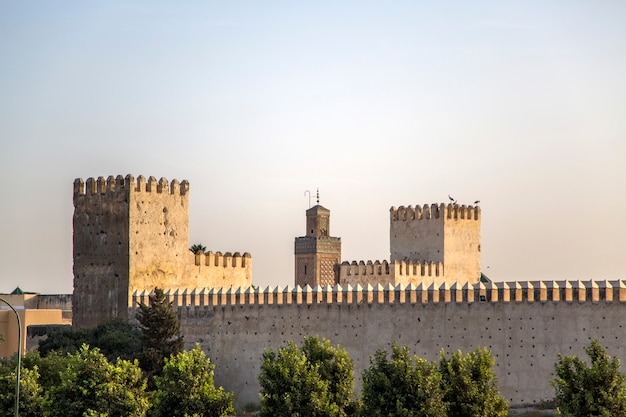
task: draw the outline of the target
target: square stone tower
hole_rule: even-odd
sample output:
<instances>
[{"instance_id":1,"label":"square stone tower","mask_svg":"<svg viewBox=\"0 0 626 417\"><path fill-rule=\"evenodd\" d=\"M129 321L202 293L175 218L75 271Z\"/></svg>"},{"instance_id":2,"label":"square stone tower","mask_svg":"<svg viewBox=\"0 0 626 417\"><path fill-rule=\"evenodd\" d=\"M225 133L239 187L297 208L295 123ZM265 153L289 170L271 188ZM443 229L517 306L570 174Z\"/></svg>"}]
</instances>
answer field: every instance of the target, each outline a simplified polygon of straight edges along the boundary
<instances>
[{"instance_id":1,"label":"square stone tower","mask_svg":"<svg viewBox=\"0 0 626 417\"><path fill-rule=\"evenodd\" d=\"M319 204L306 210L306 236L295 238L295 285L303 287L307 285L314 287L318 285L323 286L327 285L334 286L338 281L338 268L341 261L341 238L330 236L330 211Z\"/></svg>"},{"instance_id":2,"label":"square stone tower","mask_svg":"<svg viewBox=\"0 0 626 417\"><path fill-rule=\"evenodd\" d=\"M479 207L461 205L455 204L441 205L432 205L400 207L390 207L390 262L398 261L425 262L443 262L445 280L449 282L478 282L481 276L480 265L480 227L481 219Z\"/></svg>"},{"instance_id":3,"label":"square stone tower","mask_svg":"<svg viewBox=\"0 0 626 417\"><path fill-rule=\"evenodd\" d=\"M172 278L182 273L181 266L183 257L191 257L188 242L188 182L173 180L170 185L164 177L158 181L152 176L146 181L142 175L136 180L130 175L95 179L89 178L84 184L81 178L74 181L73 250L74 270L73 323L76 327L92 327L114 317L126 318L133 290L151 289L158 285L162 287L178 283Z\"/></svg>"},{"instance_id":4,"label":"square stone tower","mask_svg":"<svg viewBox=\"0 0 626 417\"><path fill-rule=\"evenodd\" d=\"M185 181L172 180L138 177L136 181L132 175L96 179L90 178L85 182L79 178L74 181L73 251L74 257L73 325L77 327L92 327L117 316L127 320L129 307L134 293L151 292L155 287L182 292L212 288L247 288L251 285L252 261L250 253L190 252L188 236L188 217L189 183Z\"/></svg>"}]
</instances>

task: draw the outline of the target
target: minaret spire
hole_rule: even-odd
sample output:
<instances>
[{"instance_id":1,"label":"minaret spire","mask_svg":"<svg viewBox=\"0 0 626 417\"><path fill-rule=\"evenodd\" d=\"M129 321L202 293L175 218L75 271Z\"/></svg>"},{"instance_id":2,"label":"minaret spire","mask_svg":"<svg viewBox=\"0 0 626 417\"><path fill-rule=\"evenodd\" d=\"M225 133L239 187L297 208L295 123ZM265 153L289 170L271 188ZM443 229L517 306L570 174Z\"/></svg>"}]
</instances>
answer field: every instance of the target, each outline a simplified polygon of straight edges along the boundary
<instances>
[{"instance_id":1,"label":"minaret spire","mask_svg":"<svg viewBox=\"0 0 626 417\"><path fill-rule=\"evenodd\" d=\"M338 266L341 262L341 238L330 236L330 211L320 205L319 187L314 197L308 192L309 198L315 197L318 204L306 210L306 236L296 237L294 245L295 265L295 285L302 287L308 285L312 287L329 285L332 287L339 282Z\"/></svg>"}]
</instances>

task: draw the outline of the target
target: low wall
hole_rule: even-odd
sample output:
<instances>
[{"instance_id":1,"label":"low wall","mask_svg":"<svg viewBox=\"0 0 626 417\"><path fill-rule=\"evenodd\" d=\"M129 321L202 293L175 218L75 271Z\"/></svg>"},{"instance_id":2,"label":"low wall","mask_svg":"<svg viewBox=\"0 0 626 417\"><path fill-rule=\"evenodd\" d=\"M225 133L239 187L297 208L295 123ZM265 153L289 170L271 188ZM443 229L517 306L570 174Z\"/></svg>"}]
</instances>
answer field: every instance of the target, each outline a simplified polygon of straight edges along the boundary
<instances>
[{"instance_id":1,"label":"low wall","mask_svg":"<svg viewBox=\"0 0 626 417\"><path fill-rule=\"evenodd\" d=\"M59 309L65 311L72 312L72 294L39 294L37 297L37 309Z\"/></svg>"},{"instance_id":2,"label":"low wall","mask_svg":"<svg viewBox=\"0 0 626 417\"><path fill-rule=\"evenodd\" d=\"M305 336L321 336L345 348L353 360L357 390L361 387L361 372L369 366L369 357L378 349L389 349L393 341L406 346L414 353L429 360L437 360L441 350L466 352L481 346L489 348L496 360L495 369L501 392L511 404L534 403L554 397L554 392L549 384L558 355L579 355L586 359L583 349L591 339L598 339L608 352L622 361L626 359L626 332L623 318L626 312L626 285L621 281L534 282L418 287L411 286L351 288L281 288L197 291L169 295L179 307L179 314L187 348L198 342L216 365L215 382L227 390L235 392L237 405L258 401L259 385L257 381L263 350L269 348L276 349L290 340L299 344Z\"/></svg>"}]
</instances>

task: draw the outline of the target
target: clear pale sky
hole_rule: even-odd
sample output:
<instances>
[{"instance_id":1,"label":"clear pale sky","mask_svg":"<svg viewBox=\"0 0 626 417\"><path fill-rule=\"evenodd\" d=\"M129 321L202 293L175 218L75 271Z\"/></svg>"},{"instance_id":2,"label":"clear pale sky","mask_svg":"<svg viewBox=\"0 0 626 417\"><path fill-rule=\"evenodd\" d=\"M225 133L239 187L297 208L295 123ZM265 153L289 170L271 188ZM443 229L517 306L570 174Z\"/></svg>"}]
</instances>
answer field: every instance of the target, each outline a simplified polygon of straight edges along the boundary
<instances>
[{"instance_id":1,"label":"clear pale sky","mask_svg":"<svg viewBox=\"0 0 626 417\"><path fill-rule=\"evenodd\" d=\"M449 194L465 205L482 200L482 270L494 280L626 279L626 1L306 1L180 1L128 1L0 2L0 293L20 288L43 293L72 292L72 185L74 178L132 174L190 181L190 244L201 243L212 251L250 252L253 257L253 283L260 286L293 284L293 238L305 235L306 190L320 189L321 204L331 210L330 235L342 237L342 260L381 260L389 258L389 207L446 202Z\"/></svg>"}]
</instances>

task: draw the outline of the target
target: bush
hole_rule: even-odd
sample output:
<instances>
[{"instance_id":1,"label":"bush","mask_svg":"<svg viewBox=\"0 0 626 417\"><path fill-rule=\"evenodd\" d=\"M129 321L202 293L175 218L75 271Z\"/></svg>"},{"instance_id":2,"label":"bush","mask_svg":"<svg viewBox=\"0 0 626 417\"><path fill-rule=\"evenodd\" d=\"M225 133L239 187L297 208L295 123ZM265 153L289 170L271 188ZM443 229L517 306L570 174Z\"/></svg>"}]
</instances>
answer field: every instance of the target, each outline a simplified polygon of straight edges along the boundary
<instances>
[{"instance_id":1,"label":"bush","mask_svg":"<svg viewBox=\"0 0 626 417\"><path fill-rule=\"evenodd\" d=\"M165 359L165 364L161 376L155 376L156 390L155 394L154 417L181 417L194 415L200 417L222 417L234 414L234 394L230 392L225 392L222 387L216 388L214 384L214 367L198 344L193 350L181 352Z\"/></svg>"},{"instance_id":2,"label":"bush","mask_svg":"<svg viewBox=\"0 0 626 417\"><path fill-rule=\"evenodd\" d=\"M261 416L307 416L314 417L318 416L341 417L349 415L355 410L352 400L353 380L352 361L343 348L332 348L329 341L324 339L320 342L316 337L305 338L302 350L290 342L275 352L269 349L264 352L259 380L261 387Z\"/></svg>"},{"instance_id":3,"label":"bush","mask_svg":"<svg viewBox=\"0 0 626 417\"><path fill-rule=\"evenodd\" d=\"M146 389L146 382L136 361L132 363L128 361L118 359L115 364L109 363L105 356L101 354L97 348L91 349L85 345L73 355L68 355L67 368L61 372L59 385L52 387L49 392L49 416L54 417L82 417L86 414L92 416L105 415L109 417L144 417L149 405Z\"/></svg>"},{"instance_id":4,"label":"bush","mask_svg":"<svg viewBox=\"0 0 626 417\"><path fill-rule=\"evenodd\" d=\"M378 350L370 360L370 367L363 372L363 415L377 417L446 417L447 407L444 401L441 383L441 376L437 370L436 365L416 356L410 357L408 348L398 346L395 342L392 346L391 361L388 361L386 350Z\"/></svg>"},{"instance_id":5,"label":"bush","mask_svg":"<svg viewBox=\"0 0 626 417\"><path fill-rule=\"evenodd\" d=\"M605 417L626 416L626 399L625 376L619 372L620 363L618 359L610 357L600 345L597 340L593 340L584 350L591 360L590 366L575 356L559 356L555 366L556 378L551 381L556 393L555 399L559 415L570 417Z\"/></svg>"},{"instance_id":6,"label":"bush","mask_svg":"<svg viewBox=\"0 0 626 417\"><path fill-rule=\"evenodd\" d=\"M508 413L508 405L505 400L500 394L497 385L497 380L493 371L494 360L489 350L478 348L465 356L459 351L446 358L445 352L441 352L439 367L445 392L444 398L449 406L448 417L472 417L476 416L487 417L506 417Z\"/></svg>"},{"instance_id":7,"label":"bush","mask_svg":"<svg viewBox=\"0 0 626 417\"><path fill-rule=\"evenodd\" d=\"M114 362L117 358L131 360L138 358L141 350L140 332L137 327L119 318L114 318L102 324L90 329L74 329L70 326L60 326L50 329L48 336L40 341L38 350L42 357L46 357L53 351L64 354L77 352L83 344L99 348L100 352L107 357L110 362Z\"/></svg>"},{"instance_id":8,"label":"bush","mask_svg":"<svg viewBox=\"0 0 626 417\"><path fill-rule=\"evenodd\" d=\"M39 376L36 366L33 370L25 368L20 370L19 401L19 414L24 417L30 416L35 417L43 415L44 399L41 386L39 383ZM15 400L16 368L11 369L9 366L0 366L0 416L14 416Z\"/></svg>"}]
</instances>

